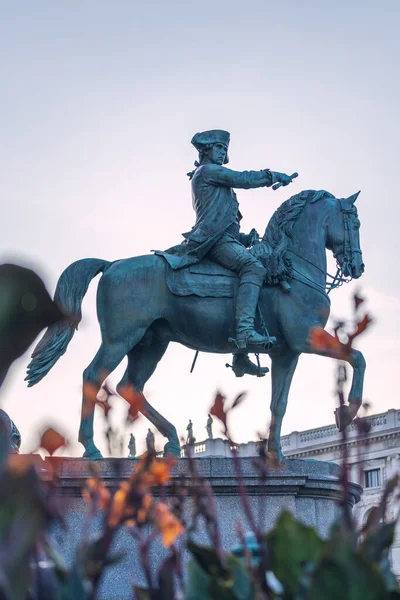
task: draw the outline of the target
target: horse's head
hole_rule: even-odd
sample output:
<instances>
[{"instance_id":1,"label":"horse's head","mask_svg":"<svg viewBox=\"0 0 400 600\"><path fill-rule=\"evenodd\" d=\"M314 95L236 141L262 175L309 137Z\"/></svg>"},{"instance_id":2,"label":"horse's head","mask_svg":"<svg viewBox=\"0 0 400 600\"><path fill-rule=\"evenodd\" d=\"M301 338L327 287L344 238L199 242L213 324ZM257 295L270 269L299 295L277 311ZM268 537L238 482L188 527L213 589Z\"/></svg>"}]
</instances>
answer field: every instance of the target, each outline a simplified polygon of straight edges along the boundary
<instances>
[{"instance_id":1,"label":"horse's head","mask_svg":"<svg viewBox=\"0 0 400 600\"><path fill-rule=\"evenodd\" d=\"M341 270L343 276L357 279L364 273L364 266L360 244L359 233L360 223L355 202L360 192L357 193L345 199L337 199L335 203L335 217L330 219L327 228L327 246L333 253Z\"/></svg>"}]
</instances>

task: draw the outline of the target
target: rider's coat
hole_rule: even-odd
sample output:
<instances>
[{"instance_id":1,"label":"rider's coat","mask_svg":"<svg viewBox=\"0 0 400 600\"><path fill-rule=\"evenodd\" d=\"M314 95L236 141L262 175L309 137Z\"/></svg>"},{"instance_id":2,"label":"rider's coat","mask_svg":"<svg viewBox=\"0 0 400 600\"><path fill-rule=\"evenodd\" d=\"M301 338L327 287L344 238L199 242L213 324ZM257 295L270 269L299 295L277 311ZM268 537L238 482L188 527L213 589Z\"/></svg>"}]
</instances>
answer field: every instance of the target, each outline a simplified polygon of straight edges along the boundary
<instances>
[{"instance_id":1,"label":"rider's coat","mask_svg":"<svg viewBox=\"0 0 400 600\"><path fill-rule=\"evenodd\" d=\"M272 176L269 170L237 172L215 164L204 164L197 168L192 179L192 202L196 215L196 222L191 231L184 233L185 242L166 251L156 253L163 255L173 269L179 269L199 261L212 247L230 226L241 219L237 198L233 188L249 189L273 185Z\"/></svg>"}]
</instances>

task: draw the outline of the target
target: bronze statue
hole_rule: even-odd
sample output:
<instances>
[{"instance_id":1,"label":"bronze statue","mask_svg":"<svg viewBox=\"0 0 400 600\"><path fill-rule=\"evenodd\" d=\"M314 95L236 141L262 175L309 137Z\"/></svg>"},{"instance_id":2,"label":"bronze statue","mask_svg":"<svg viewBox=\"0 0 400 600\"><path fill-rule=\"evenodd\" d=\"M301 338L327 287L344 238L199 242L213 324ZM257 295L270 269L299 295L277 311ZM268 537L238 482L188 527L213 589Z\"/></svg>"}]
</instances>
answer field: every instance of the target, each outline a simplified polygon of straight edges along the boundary
<instances>
[{"instance_id":1,"label":"bronze statue","mask_svg":"<svg viewBox=\"0 0 400 600\"><path fill-rule=\"evenodd\" d=\"M128 445L129 453L128 458L134 458L136 455L136 445L135 438L132 433L131 435L130 433L130 437Z\"/></svg>"},{"instance_id":2,"label":"bronze statue","mask_svg":"<svg viewBox=\"0 0 400 600\"><path fill-rule=\"evenodd\" d=\"M146 436L146 447L148 452L155 452L155 438L154 434L151 430L150 427Z\"/></svg>"},{"instance_id":3,"label":"bronze statue","mask_svg":"<svg viewBox=\"0 0 400 600\"><path fill-rule=\"evenodd\" d=\"M227 161L228 134L224 132L208 132L194 136L193 142L199 150L200 161L192 177L193 197L197 218L194 228L186 234L184 243L165 252L110 262L94 258L79 260L68 267L60 277L55 294L56 305L71 318L49 327L34 352L28 370L29 386L40 381L64 353L81 319L81 303L90 282L98 273L104 272L98 285L97 307L102 336L101 347L83 374L84 382L99 390L105 378L128 356L127 370L116 390L123 396L127 384L141 392L172 340L200 352L233 353L230 338L234 339L237 351L247 358L246 351L269 354L272 362L271 425L267 449L282 459L280 434L292 378L301 352L329 356L329 352L310 346L309 334L315 326L324 327L329 316L330 300L326 293L326 249L333 251L338 267L335 286L346 279L359 278L364 270L359 235L360 224L355 204L358 194L339 199L324 190L305 190L285 200L272 217L260 242L256 239L250 251L245 249L238 235L239 210L233 187L248 188L291 183L291 177L266 170L258 172L232 172L221 165ZM354 370L348 401L339 424L340 428L347 426L356 415L362 401L365 361L361 352L353 349L347 360ZM142 412L168 440L163 450L179 456L180 446L176 429L144 398ZM101 458L93 439L94 405L84 392L79 439L85 447L85 458Z\"/></svg>"},{"instance_id":4,"label":"bronze statue","mask_svg":"<svg viewBox=\"0 0 400 600\"><path fill-rule=\"evenodd\" d=\"M193 425L191 420L189 420L189 424L188 424L186 429L187 431L186 443L192 445L194 444L196 440L193 434Z\"/></svg>"},{"instance_id":5,"label":"bronze statue","mask_svg":"<svg viewBox=\"0 0 400 600\"><path fill-rule=\"evenodd\" d=\"M213 439L212 427L213 421L211 414L208 414L208 417L206 427L208 439Z\"/></svg>"}]
</instances>

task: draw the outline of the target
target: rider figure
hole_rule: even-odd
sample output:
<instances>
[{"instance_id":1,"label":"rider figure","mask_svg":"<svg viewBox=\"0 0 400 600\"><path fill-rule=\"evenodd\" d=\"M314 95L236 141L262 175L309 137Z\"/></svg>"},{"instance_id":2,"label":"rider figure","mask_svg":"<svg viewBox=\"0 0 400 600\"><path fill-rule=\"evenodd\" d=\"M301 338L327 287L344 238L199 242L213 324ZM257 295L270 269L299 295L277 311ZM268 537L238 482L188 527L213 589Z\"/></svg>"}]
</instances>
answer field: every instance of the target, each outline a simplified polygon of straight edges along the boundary
<instances>
[{"instance_id":1,"label":"rider figure","mask_svg":"<svg viewBox=\"0 0 400 600\"><path fill-rule=\"evenodd\" d=\"M196 212L196 222L191 231L183 235L188 241L198 244L206 250L205 254L212 260L237 273L240 279L236 300L236 344L238 349L245 352L248 347L255 352L275 342L275 338L265 335L260 335L255 329L255 316L260 290L266 275L266 270L259 260L246 250L245 244L251 245L250 236L239 233L241 216L234 188L245 189L263 187L269 187L279 181L284 187L293 181L290 176L265 169L260 171L234 171L222 166L228 163L228 147L231 134L222 130L213 130L195 134L191 141L199 153L199 161L195 163L196 169L188 175L191 179L193 206ZM250 374L263 374L247 359Z\"/></svg>"}]
</instances>

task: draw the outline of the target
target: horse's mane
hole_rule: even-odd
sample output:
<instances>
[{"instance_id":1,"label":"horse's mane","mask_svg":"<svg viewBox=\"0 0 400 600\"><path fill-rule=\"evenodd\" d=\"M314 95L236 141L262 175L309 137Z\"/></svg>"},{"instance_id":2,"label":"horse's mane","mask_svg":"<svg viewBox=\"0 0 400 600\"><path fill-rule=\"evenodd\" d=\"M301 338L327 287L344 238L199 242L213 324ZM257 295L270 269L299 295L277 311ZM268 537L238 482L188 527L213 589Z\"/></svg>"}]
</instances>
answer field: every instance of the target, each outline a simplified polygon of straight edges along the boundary
<instances>
[{"instance_id":1,"label":"horse's mane","mask_svg":"<svg viewBox=\"0 0 400 600\"><path fill-rule=\"evenodd\" d=\"M292 266L290 258L286 256L288 247L289 240L293 238L293 228L299 216L306 204L314 203L324 198L334 198L334 196L325 190L305 190L288 199L280 205L271 218L266 229L261 243L257 244L253 247L252 252L264 265L267 269L268 273L267 278L267 283L274 284L278 283L279 281L291 279L292 273Z\"/></svg>"}]
</instances>

